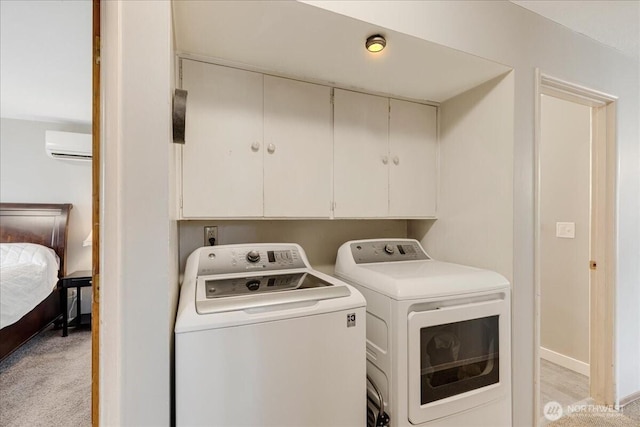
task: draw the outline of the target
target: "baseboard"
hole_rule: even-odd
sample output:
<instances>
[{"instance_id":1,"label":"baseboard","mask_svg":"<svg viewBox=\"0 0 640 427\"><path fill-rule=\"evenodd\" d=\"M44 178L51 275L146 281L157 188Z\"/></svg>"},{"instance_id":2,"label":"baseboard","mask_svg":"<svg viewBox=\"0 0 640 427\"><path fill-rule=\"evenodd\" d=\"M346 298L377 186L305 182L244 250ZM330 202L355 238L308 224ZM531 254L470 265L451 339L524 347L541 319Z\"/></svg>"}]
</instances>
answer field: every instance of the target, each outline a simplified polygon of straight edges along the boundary
<instances>
[{"instance_id":1,"label":"baseboard","mask_svg":"<svg viewBox=\"0 0 640 427\"><path fill-rule=\"evenodd\" d=\"M540 357L551 362L586 376L589 377L590 375L590 366L589 364L570 357L553 351L540 346Z\"/></svg>"},{"instance_id":2,"label":"baseboard","mask_svg":"<svg viewBox=\"0 0 640 427\"><path fill-rule=\"evenodd\" d=\"M640 399L640 391L633 393L625 397L620 399L619 405L623 407L635 401L636 400Z\"/></svg>"}]
</instances>

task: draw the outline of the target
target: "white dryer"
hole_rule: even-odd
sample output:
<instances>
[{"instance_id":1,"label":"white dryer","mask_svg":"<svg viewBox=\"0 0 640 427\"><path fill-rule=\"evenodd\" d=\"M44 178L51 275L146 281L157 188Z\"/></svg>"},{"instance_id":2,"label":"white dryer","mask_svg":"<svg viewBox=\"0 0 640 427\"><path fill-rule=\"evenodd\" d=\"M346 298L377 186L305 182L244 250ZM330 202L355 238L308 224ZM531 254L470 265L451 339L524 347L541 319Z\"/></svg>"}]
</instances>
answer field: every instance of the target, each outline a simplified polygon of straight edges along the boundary
<instances>
[{"instance_id":1,"label":"white dryer","mask_svg":"<svg viewBox=\"0 0 640 427\"><path fill-rule=\"evenodd\" d=\"M364 426L366 398L365 333L365 300L357 290L339 280L312 269L301 246L293 244L242 244L198 248L188 258L180 298L175 328L175 369L176 425L184 426Z\"/></svg>"},{"instance_id":2,"label":"white dryer","mask_svg":"<svg viewBox=\"0 0 640 427\"><path fill-rule=\"evenodd\" d=\"M336 276L355 286L367 299L367 374L380 389L392 426L511 426L510 283L496 272L431 260L418 241L410 239L380 239L348 242L339 247L335 269Z\"/></svg>"}]
</instances>

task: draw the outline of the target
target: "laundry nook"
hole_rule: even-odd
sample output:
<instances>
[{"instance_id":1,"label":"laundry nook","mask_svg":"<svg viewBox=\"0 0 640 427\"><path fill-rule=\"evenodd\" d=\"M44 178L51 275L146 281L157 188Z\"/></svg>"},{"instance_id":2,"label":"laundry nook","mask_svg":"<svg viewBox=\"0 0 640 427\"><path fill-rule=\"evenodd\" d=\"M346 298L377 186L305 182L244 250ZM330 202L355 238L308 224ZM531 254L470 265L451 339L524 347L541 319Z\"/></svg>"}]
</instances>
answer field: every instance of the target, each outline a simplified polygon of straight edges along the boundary
<instances>
[{"instance_id":1,"label":"laundry nook","mask_svg":"<svg viewBox=\"0 0 640 427\"><path fill-rule=\"evenodd\" d=\"M540 328L567 323L540 317L544 310L571 305L566 293L556 302L540 289L561 289L562 274L546 282L541 254L560 264L572 257L592 282L589 312L604 316L590 323L591 353L581 350L576 360L593 399L612 408L632 400L640 387L636 330L621 323L622 318L635 322L640 293L635 290L637 244L633 238L638 230L630 215L637 205L637 145L637 65L592 40L511 2L186 1L105 3L102 54L105 113L103 156L107 159L104 220L105 251L101 281L101 346L117 349L117 357L104 360L101 401L114 411L100 412L103 425L250 426L484 427L539 426L567 405L563 402L544 412L550 398L540 377L548 366L539 360L561 350ZM593 229L564 211L547 209L541 191L553 190L554 200L571 205L579 193L569 188L579 177L561 170L584 159L597 159L602 181L581 181L581 194L605 201ZM545 96L589 104L581 133L601 139L567 152L562 135L547 139L546 122L561 126L569 117L564 108L550 115ZM586 242L598 235L603 258L581 259L571 243ZM543 161L560 171L556 178L543 177ZM139 342L148 354L131 351ZM556 215L547 222L539 213Z\"/></svg>"},{"instance_id":2,"label":"laundry nook","mask_svg":"<svg viewBox=\"0 0 640 427\"><path fill-rule=\"evenodd\" d=\"M513 75L507 66L299 3L174 3L176 44L174 101L176 169L182 284L175 330L176 424L180 425L316 425L423 426L466 425L507 426L511 424L510 320L510 196L511 166L500 162L511 155ZM451 260L497 270L502 274L432 260L419 241ZM494 253L479 255L468 246L490 244L479 225L493 230ZM481 157L485 163L471 175L462 172ZM327 49L308 49L321 34ZM304 23L304 32L282 24L286 21ZM499 222L491 219L496 210L503 213ZM267 33L270 41L268 49L261 42ZM307 280L320 275L309 288ZM255 401L249 408L238 402ZM459 202L469 206L458 212Z\"/></svg>"},{"instance_id":3,"label":"laundry nook","mask_svg":"<svg viewBox=\"0 0 640 427\"><path fill-rule=\"evenodd\" d=\"M485 0L136 0L0 0L0 425L207 427L558 427L640 425L640 0L576 1Z\"/></svg>"}]
</instances>

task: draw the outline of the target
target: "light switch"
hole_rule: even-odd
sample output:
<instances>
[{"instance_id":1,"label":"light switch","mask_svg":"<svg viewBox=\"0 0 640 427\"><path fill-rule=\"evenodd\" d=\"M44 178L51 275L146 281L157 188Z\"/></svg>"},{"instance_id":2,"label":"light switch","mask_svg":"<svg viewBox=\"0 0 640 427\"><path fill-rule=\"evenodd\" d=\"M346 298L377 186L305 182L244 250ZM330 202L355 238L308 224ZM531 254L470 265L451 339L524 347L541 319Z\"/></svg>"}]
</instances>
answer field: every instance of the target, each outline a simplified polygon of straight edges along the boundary
<instances>
[{"instance_id":1,"label":"light switch","mask_svg":"<svg viewBox=\"0 0 640 427\"><path fill-rule=\"evenodd\" d=\"M556 222L556 237L563 238L575 238L575 222Z\"/></svg>"}]
</instances>

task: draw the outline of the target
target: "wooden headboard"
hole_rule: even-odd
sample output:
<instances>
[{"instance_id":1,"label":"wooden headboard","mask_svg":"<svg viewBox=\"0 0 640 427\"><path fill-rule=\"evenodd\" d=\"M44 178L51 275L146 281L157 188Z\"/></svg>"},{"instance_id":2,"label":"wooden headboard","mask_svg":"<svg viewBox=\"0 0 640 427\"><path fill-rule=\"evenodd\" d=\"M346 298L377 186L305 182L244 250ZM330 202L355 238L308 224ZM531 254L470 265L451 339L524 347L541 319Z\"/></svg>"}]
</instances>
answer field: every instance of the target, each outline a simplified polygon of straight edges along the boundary
<instances>
[{"instance_id":1,"label":"wooden headboard","mask_svg":"<svg viewBox=\"0 0 640 427\"><path fill-rule=\"evenodd\" d=\"M62 278L66 273L66 253L69 213L73 204L47 204L25 203L0 203L0 243L36 243L53 249L60 258L60 269L59 274Z\"/></svg>"}]
</instances>

